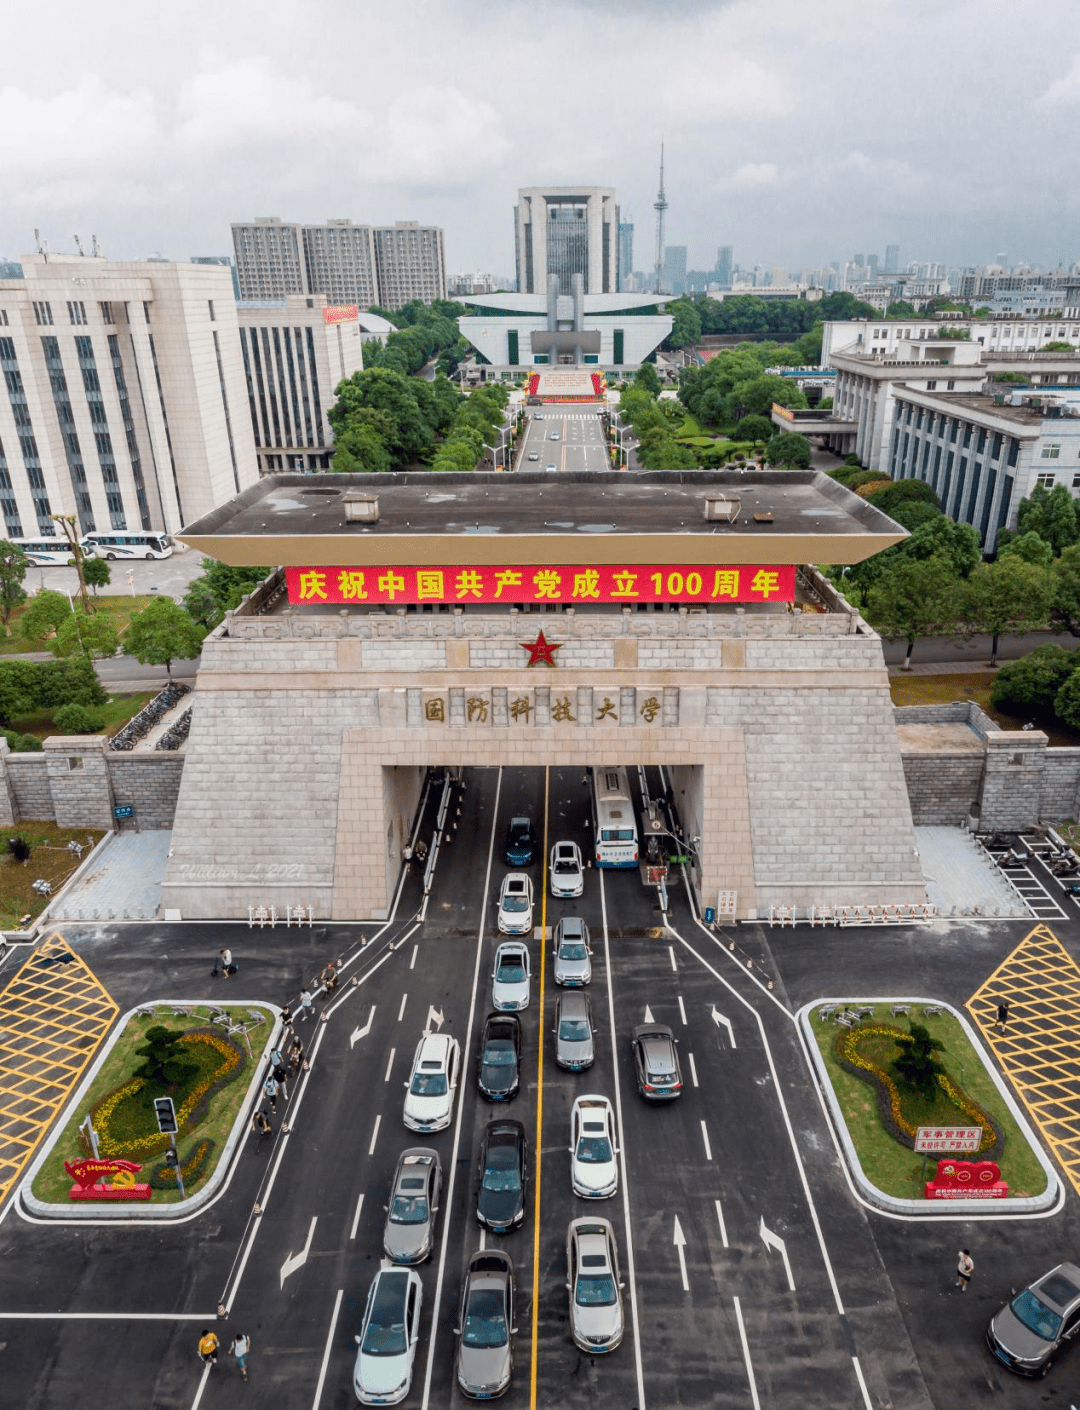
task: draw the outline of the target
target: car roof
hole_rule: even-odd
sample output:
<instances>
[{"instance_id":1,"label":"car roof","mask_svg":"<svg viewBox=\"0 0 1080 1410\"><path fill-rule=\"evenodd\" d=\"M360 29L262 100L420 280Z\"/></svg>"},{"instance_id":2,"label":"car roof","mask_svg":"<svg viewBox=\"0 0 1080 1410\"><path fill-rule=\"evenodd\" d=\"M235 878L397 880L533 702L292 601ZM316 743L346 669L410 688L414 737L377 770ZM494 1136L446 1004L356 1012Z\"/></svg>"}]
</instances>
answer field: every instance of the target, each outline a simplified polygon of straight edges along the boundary
<instances>
[{"instance_id":1,"label":"car roof","mask_svg":"<svg viewBox=\"0 0 1080 1410\"><path fill-rule=\"evenodd\" d=\"M485 1138L490 1141L494 1139L512 1138L516 1140L524 1139L525 1133L525 1128L522 1122L508 1118L501 1118L489 1122L485 1131Z\"/></svg>"},{"instance_id":2,"label":"car roof","mask_svg":"<svg viewBox=\"0 0 1080 1410\"><path fill-rule=\"evenodd\" d=\"M410 1269L389 1268L380 1270L375 1276L376 1291L371 1310L372 1320L381 1320L388 1315L397 1315L404 1302L410 1281Z\"/></svg>"},{"instance_id":3,"label":"car roof","mask_svg":"<svg viewBox=\"0 0 1080 1410\"><path fill-rule=\"evenodd\" d=\"M554 850L558 853L568 853L573 854L579 851L578 844L573 841L560 841L555 843Z\"/></svg>"},{"instance_id":4,"label":"car roof","mask_svg":"<svg viewBox=\"0 0 1080 1410\"><path fill-rule=\"evenodd\" d=\"M673 1042L673 1031L669 1026L655 1023L637 1026L634 1030L632 1035L635 1042L651 1039L665 1039Z\"/></svg>"},{"instance_id":5,"label":"car roof","mask_svg":"<svg viewBox=\"0 0 1080 1410\"><path fill-rule=\"evenodd\" d=\"M518 816L510 818L509 826L511 829L524 828L532 828L532 819L527 816Z\"/></svg>"},{"instance_id":6,"label":"car roof","mask_svg":"<svg viewBox=\"0 0 1080 1410\"><path fill-rule=\"evenodd\" d=\"M429 1062L437 1062L443 1064L447 1061L453 1040L452 1036L436 1033L422 1036L414 1063Z\"/></svg>"},{"instance_id":7,"label":"car roof","mask_svg":"<svg viewBox=\"0 0 1080 1410\"><path fill-rule=\"evenodd\" d=\"M1080 1268L1070 1263L1062 1263L1031 1285L1037 1290L1040 1297L1053 1305L1064 1313L1072 1307L1080 1296Z\"/></svg>"},{"instance_id":8,"label":"car roof","mask_svg":"<svg viewBox=\"0 0 1080 1410\"><path fill-rule=\"evenodd\" d=\"M560 938L566 938L570 937L579 938L584 935L585 923L581 917L573 916L562 917L559 923L561 928L560 933Z\"/></svg>"},{"instance_id":9,"label":"car roof","mask_svg":"<svg viewBox=\"0 0 1080 1410\"><path fill-rule=\"evenodd\" d=\"M500 942L496 954L496 959L509 955L519 955L523 954L528 957L528 947L523 941L513 940Z\"/></svg>"},{"instance_id":10,"label":"car roof","mask_svg":"<svg viewBox=\"0 0 1080 1410\"><path fill-rule=\"evenodd\" d=\"M503 893L520 890L524 891L528 889L530 879L526 873L508 873L504 879L502 887Z\"/></svg>"},{"instance_id":11,"label":"car roof","mask_svg":"<svg viewBox=\"0 0 1080 1410\"><path fill-rule=\"evenodd\" d=\"M399 1166L403 1172L410 1167L425 1166L432 1166L436 1163L437 1157L435 1152L426 1148L415 1147L405 1150L399 1158Z\"/></svg>"},{"instance_id":12,"label":"car roof","mask_svg":"<svg viewBox=\"0 0 1080 1410\"><path fill-rule=\"evenodd\" d=\"M513 1275L513 1265L511 1257L500 1250L488 1248L474 1253L469 1259L466 1270L466 1276L477 1273Z\"/></svg>"}]
</instances>

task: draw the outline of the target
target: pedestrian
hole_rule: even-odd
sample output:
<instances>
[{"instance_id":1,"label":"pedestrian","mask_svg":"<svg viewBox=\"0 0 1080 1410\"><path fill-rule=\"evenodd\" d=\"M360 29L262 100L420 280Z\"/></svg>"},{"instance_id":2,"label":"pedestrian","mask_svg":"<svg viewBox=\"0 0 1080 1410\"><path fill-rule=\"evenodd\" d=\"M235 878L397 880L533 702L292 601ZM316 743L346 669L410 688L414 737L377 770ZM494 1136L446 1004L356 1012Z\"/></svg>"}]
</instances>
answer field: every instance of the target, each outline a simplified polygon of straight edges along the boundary
<instances>
[{"instance_id":1,"label":"pedestrian","mask_svg":"<svg viewBox=\"0 0 1080 1410\"><path fill-rule=\"evenodd\" d=\"M199 1354L204 1364L212 1367L216 1365L219 1342L217 1335L209 1329L203 1328L198 1345Z\"/></svg>"},{"instance_id":2,"label":"pedestrian","mask_svg":"<svg viewBox=\"0 0 1080 1410\"><path fill-rule=\"evenodd\" d=\"M996 1015L997 1029L999 1033L1004 1034L1009 1016L1009 1010L1010 1006L1008 1000L1002 999L998 1002Z\"/></svg>"},{"instance_id":3,"label":"pedestrian","mask_svg":"<svg viewBox=\"0 0 1080 1410\"><path fill-rule=\"evenodd\" d=\"M290 1047L289 1054L289 1064L294 1074L299 1074L304 1058L304 1048L297 1035L294 1039Z\"/></svg>"},{"instance_id":4,"label":"pedestrian","mask_svg":"<svg viewBox=\"0 0 1080 1410\"><path fill-rule=\"evenodd\" d=\"M958 1254L957 1277L957 1285L962 1291L966 1292L974 1267L974 1263L968 1249L962 1249Z\"/></svg>"},{"instance_id":5,"label":"pedestrian","mask_svg":"<svg viewBox=\"0 0 1080 1410\"><path fill-rule=\"evenodd\" d=\"M289 1071L283 1062L274 1066L273 1073L274 1079L285 1100L288 1101L287 1082Z\"/></svg>"},{"instance_id":6,"label":"pedestrian","mask_svg":"<svg viewBox=\"0 0 1080 1410\"><path fill-rule=\"evenodd\" d=\"M276 1100L278 1085L272 1073L266 1076L263 1089L265 1095L269 1101L272 1111L276 1114Z\"/></svg>"},{"instance_id":7,"label":"pedestrian","mask_svg":"<svg viewBox=\"0 0 1080 1410\"><path fill-rule=\"evenodd\" d=\"M243 1381L247 1380L246 1358L251 1348L251 1338L245 1334L239 1333L234 1337L229 1349L229 1353L235 1356Z\"/></svg>"},{"instance_id":8,"label":"pedestrian","mask_svg":"<svg viewBox=\"0 0 1080 1410\"><path fill-rule=\"evenodd\" d=\"M280 1011L280 1020L284 1031L292 1027L292 1013L290 1005L287 1002Z\"/></svg>"},{"instance_id":9,"label":"pedestrian","mask_svg":"<svg viewBox=\"0 0 1080 1410\"><path fill-rule=\"evenodd\" d=\"M338 979L334 963L333 961L329 961L322 971L319 981L327 994L331 994L335 989L337 985Z\"/></svg>"},{"instance_id":10,"label":"pedestrian","mask_svg":"<svg viewBox=\"0 0 1080 1410\"><path fill-rule=\"evenodd\" d=\"M235 971L231 951L229 948L222 948L219 953L222 972L222 977L226 979Z\"/></svg>"},{"instance_id":11,"label":"pedestrian","mask_svg":"<svg viewBox=\"0 0 1080 1410\"><path fill-rule=\"evenodd\" d=\"M258 1110L253 1117L251 1131L257 1135L256 1152L260 1150L264 1138L272 1133L272 1126L264 1110Z\"/></svg>"},{"instance_id":12,"label":"pedestrian","mask_svg":"<svg viewBox=\"0 0 1080 1410\"><path fill-rule=\"evenodd\" d=\"M275 1048L271 1049L269 1055L269 1062L272 1068L276 1068L283 1065L285 1060L280 1047L275 1045Z\"/></svg>"},{"instance_id":13,"label":"pedestrian","mask_svg":"<svg viewBox=\"0 0 1080 1410\"><path fill-rule=\"evenodd\" d=\"M300 997L300 1011L299 1018L306 1022L312 1011L312 995L309 988L305 986L302 991Z\"/></svg>"}]
</instances>

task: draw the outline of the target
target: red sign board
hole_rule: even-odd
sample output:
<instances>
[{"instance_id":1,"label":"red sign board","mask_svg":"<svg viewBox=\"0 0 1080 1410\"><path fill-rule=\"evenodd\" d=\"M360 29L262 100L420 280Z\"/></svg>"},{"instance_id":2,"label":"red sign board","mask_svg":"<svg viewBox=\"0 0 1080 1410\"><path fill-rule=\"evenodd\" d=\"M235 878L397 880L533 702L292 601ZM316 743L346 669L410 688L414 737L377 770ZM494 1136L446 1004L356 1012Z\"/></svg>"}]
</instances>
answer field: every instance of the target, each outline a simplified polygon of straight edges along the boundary
<instances>
[{"instance_id":1,"label":"red sign board","mask_svg":"<svg viewBox=\"0 0 1080 1410\"><path fill-rule=\"evenodd\" d=\"M938 1162L935 1180L925 1182L924 1193L926 1199L994 1199L1008 1197L1008 1184L1002 1180L999 1166L993 1161L988 1160L973 1162L958 1160L944 1160Z\"/></svg>"},{"instance_id":2,"label":"red sign board","mask_svg":"<svg viewBox=\"0 0 1080 1410\"><path fill-rule=\"evenodd\" d=\"M64 1168L75 1181L69 1193L71 1200L148 1200L151 1195L151 1185L144 1183L135 1183L134 1176L143 1169L141 1164L121 1159L85 1159L74 1162L63 1161ZM103 1177L109 1177L112 1183L103 1183Z\"/></svg>"},{"instance_id":3,"label":"red sign board","mask_svg":"<svg viewBox=\"0 0 1080 1410\"><path fill-rule=\"evenodd\" d=\"M358 305L345 305L343 306L328 306L324 308L324 322L328 325L348 321L357 321L359 316Z\"/></svg>"},{"instance_id":4,"label":"red sign board","mask_svg":"<svg viewBox=\"0 0 1080 1410\"><path fill-rule=\"evenodd\" d=\"M389 605L428 604L562 603L566 604L675 602L693 604L755 602L793 602L795 595L795 565L633 565L574 565L458 566L290 567L286 569L289 603L304 603Z\"/></svg>"}]
</instances>

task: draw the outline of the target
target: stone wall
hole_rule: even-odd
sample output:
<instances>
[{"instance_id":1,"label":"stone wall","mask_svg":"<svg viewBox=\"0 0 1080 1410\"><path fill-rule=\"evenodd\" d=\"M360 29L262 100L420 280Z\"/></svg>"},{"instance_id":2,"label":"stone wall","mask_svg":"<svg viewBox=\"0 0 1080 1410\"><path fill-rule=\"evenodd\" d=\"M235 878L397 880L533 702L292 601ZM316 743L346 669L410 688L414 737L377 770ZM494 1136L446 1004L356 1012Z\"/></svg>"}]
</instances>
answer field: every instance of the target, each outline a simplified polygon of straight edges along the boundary
<instances>
[{"instance_id":1,"label":"stone wall","mask_svg":"<svg viewBox=\"0 0 1080 1410\"><path fill-rule=\"evenodd\" d=\"M88 827L107 830L114 829L113 806L131 804L135 810L131 821L123 825L152 830L172 828L184 763L183 752L112 753L104 736L57 736L46 739L42 753L11 753L6 740L0 739L0 825L13 825L25 820L52 821L63 827Z\"/></svg>"},{"instance_id":2,"label":"stone wall","mask_svg":"<svg viewBox=\"0 0 1080 1410\"><path fill-rule=\"evenodd\" d=\"M904 753L902 757L905 781L913 819L917 826L966 826L969 818L979 806L985 756L980 752L948 753L936 752L918 754Z\"/></svg>"}]
</instances>

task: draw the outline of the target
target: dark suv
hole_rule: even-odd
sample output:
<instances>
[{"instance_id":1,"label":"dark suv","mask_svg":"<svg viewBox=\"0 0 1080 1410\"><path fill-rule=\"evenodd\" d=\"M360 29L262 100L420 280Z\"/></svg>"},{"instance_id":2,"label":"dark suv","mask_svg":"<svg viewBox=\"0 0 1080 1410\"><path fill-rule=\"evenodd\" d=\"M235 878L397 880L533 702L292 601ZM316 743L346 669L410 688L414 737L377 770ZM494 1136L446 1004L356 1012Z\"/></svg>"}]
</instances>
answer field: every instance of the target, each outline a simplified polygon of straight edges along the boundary
<instances>
[{"instance_id":1,"label":"dark suv","mask_svg":"<svg viewBox=\"0 0 1080 1410\"><path fill-rule=\"evenodd\" d=\"M649 1101L664 1101L679 1097L682 1092L682 1080L675 1040L670 1026L655 1023L636 1027L632 1032L631 1046L637 1084L640 1095Z\"/></svg>"},{"instance_id":2,"label":"dark suv","mask_svg":"<svg viewBox=\"0 0 1080 1410\"><path fill-rule=\"evenodd\" d=\"M503 857L507 865L518 867L531 865L536 860L537 842L532 821L529 817L514 817L510 820L505 836Z\"/></svg>"}]
</instances>

